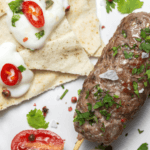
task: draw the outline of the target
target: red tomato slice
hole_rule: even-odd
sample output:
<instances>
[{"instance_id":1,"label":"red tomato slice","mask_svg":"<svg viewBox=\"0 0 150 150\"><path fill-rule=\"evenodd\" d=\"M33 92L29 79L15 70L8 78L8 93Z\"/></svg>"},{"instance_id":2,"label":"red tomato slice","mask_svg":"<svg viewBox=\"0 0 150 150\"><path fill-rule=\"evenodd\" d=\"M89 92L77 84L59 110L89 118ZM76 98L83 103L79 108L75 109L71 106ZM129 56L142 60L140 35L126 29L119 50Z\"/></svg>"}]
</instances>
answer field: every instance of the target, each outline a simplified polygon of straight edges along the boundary
<instances>
[{"instance_id":1,"label":"red tomato slice","mask_svg":"<svg viewBox=\"0 0 150 150\"><path fill-rule=\"evenodd\" d=\"M57 135L57 134L47 130L25 130L16 135L12 141L11 146L11 150L63 150L64 146L64 140L62 140L60 136ZM32 134L36 135L35 136L35 140L33 141L29 141L28 137Z\"/></svg>"},{"instance_id":2,"label":"red tomato slice","mask_svg":"<svg viewBox=\"0 0 150 150\"><path fill-rule=\"evenodd\" d=\"M42 9L41 8L38 4L32 1L26 1L22 3L22 10L24 14L29 21L34 27L39 28L43 27L45 23L45 21Z\"/></svg>"},{"instance_id":3,"label":"red tomato slice","mask_svg":"<svg viewBox=\"0 0 150 150\"><path fill-rule=\"evenodd\" d=\"M13 86L17 84L21 81L22 77L22 75L20 71L17 67L12 64L5 64L2 68L0 75L2 80L5 84L9 86Z\"/></svg>"}]
</instances>

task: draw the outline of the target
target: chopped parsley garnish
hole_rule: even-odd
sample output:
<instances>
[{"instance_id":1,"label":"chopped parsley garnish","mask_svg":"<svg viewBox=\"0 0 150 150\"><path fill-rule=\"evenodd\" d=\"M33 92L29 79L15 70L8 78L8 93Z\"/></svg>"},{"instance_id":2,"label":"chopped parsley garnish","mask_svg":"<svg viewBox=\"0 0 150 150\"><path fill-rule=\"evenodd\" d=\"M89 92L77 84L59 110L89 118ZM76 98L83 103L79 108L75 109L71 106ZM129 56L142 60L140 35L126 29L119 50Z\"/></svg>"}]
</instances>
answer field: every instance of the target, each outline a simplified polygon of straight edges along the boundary
<instances>
[{"instance_id":1,"label":"chopped parsley garnish","mask_svg":"<svg viewBox=\"0 0 150 150\"><path fill-rule=\"evenodd\" d=\"M35 33L36 37L39 39L45 35L45 31L43 30L37 33Z\"/></svg>"},{"instance_id":2,"label":"chopped parsley garnish","mask_svg":"<svg viewBox=\"0 0 150 150\"><path fill-rule=\"evenodd\" d=\"M64 85L61 85L62 89L64 89Z\"/></svg>"},{"instance_id":3,"label":"chopped parsley garnish","mask_svg":"<svg viewBox=\"0 0 150 150\"><path fill-rule=\"evenodd\" d=\"M137 72L137 68L133 68L132 71L132 75L136 74Z\"/></svg>"},{"instance_id":4,"label":"chopped parsley garnish","mask_svg":"<svg viewBox=\"0 0 150 150\"><path fill-rule=\"evenodd\" d=\"M99 85L94 86L96 87L97 91L98 92L94 93L94 96L98 98L96 99L99 100L101 98L102 94L100 94L104 91L99 87Z\"/></svg>"},{"instance_id":5,"label":"chopped parsley garnish","mask_svg":"<svg viewBox=\"0 0 150 150\"><path fill-rule=\"evenodd\" d=\"M21 5L23 1L24 0L17 0L13 1L9 3L8 4L10 8L13 13L13 16L11 22L12 20L12 26L15 27L16 27L15 24L20 18L20 16L18 15L14 15L17 14L23 14L22 10L21 9Z\"/></svg>"},{"instance_id":6,"label":"chopped parsley garnish","mask_svg":"<svg viewBox=\"0 0 150 150\"><path fill-rule=\"evenodd\" d=\"M140 38L134 38L137 40L135 41L142 42L142 39Z\"/></svg>"},{"instance_id":7,"label":"chopped parsley garnish","mask_svg":"<svg viewBox=\"0 0 150 150\"><path fill-rule=\"evenodd\" d=\"M69 90L67 88L60 98L62 100L66 94L67 94Z\"/></svg>"},{"instance_id":8,"label":"chopped parsley garnish","mask_svg":"<svg viewBox=\"0 0 150 150\"><path fill-rule=\"evenodd\" d=\"M118 11L119 11L123 14L127 14L131 13L136 9L138 9L142 7L143 6L143 2L142 2L139 0L122 0L118 1Z\"/></svg>"},{"instance_id":9,"label":"chopped parsley garnish","mask_svg":"<svg viewBox=\"0 0 150 150\"><path fill-rule=\"evenodd\" d=\"M15 23L20 19L20 16L18 15L13 15L11 22L12 22L12 26L15 27L16 27Z\"/></svg>"},{"instance_id":10,"label":"chopped parsley garnish","mask_svg":"<svg viewBox=\"0 0 150 150\"><path fill-rule=\"evenodd\" d=\"M111 145L105 146L104 147L103 143L97 147L95 147L95 149L104 150L109 149L107 150L112 150L112 146ZM102 136L103 136L103 135L102 134Z\"/></svg>"},{"instance_id":11,"label":"chopped parsley garnish","mask_svg":"<svg viewBox=\"0 0 150 150\"><path fill-rule=\"evenodd\" d=\"M101 132L105 132L105 127L104 123L102 123L102 127L100 129L103 131Z\"/></svg>"},{"instance_id":12,"label":"chopped parsley garnish","mask_svg":"<svg viewBox=\"0 0 150 150\"><path fill-rule=\"evenodd\" d=\"M130 51L128 55L127 51L124 51L125 60L126 59L132 59L132 58L134 54L131 52Z\"/></svg>"},{"instance_id":13,"label":"chopped parsley garnish","mask_svg":"<svg viewBox=\"0 0 150 150\"><path fill-rule=\"evenodd\" d=\"M45 4L46 2L46 9L50 8L54 3L52 0L46 0Z\"/></svg>"},{"instance_id":14,"label":"chopped parsley garnish","mask_svg":"<svg viewBox=\"0 0 150 150\"><path fill-rule=\"evenodd\" d=\"M137 150L148 150L148 144L147 143L143 143Z\"/></svg>"},{"instance_id":15,"label":"chopped parsley garnish","mask_svg":"<svg viewBox=\"0 0 150 150\"><path fill-rule=\"evenodd\" d=\"M134 93L139 97L138 84L137 82L133 81L133 85Z\"/></svg>"},{"instance_id":16,"label":"chopped parsley garnish","mask_svg":"<svg viewBox=\"0 0 150 150\"><path fill-rule=\"evenodd\" d=\"M115 95L112 97L119 98L119 96L117 95Z\"/></svg>"},{"instance_id":17,"label":"chopped parsley garnish","mask_svg":"<svg viewBox=\"0 0 150 150\"><path fill-rule=\"evenodd\" d=\"M21 64L18 68L20 71L21 72L25 71L27 69L22 65Z\"/></svg>"},{"instance_id":18,"label":"chopped parsley garnish","mask_svg":"<svg viewBox=\"0 0 150 150\"><path fill-rule=\"evenodd\" d=\"M122 30L122 34L125 39L127 36L126 32L124 31L126 30Z\"/></svg>"},{"instance_id":19,"label":"chopped parsley garnish","mask_svg":"<svg viewBox=\"0 0 150 150\"><path fill-rule=\"evenodd\" d=\"M140 49L146 51L144 52L149 53L150 51L150 43L141 43L140 48L139 46Z\"/></svg>"},{"instance_id":20,"label":"chopped parsley garnish","mask_svg":"<svg viewBox=\"0 0 150 150\"><path fill-rule=\"evenodd\" d=\"M149 80L150 78L150 70L148 70L147 69L146 74L148 77Z\"/></svg>"},{"instance_id":21,"label":"chopped parsley garnish","mask_svg":"<svg viewBox=\"0 0 150 150\"><path fill-rule=\"evenodd\" d=\"M134 48L138 45L135 44L129 49L136 49Z\"/></svg>"},{"instance_id":22,"label":"chopped parsley garnish","mask_svg":"<svg viewBox=\"0 0 150 150\"><path fill-rule=\"evenodd\" d=\"M107 13L111 12L113 8L114 10L115 8L116 3L120 0L114 0L111 2L110 2L107 0L106 1L106 9Z\"/></svg>"},{"instance_id":23,"label":"chopped parsley garnish","mask_svg":"<svg viewBox=\"0 0 150 150\"><path fill-rule=\"evenodd\" d=\"M138 74L142 73L145 67L143 64L140 66L141 67L137 69L137 74Z\"/></svg>"},{"instance_id":24,"label":"chopped parsley garnish","mask_svg":"<svg viewBox=\"0 0 150 150\"><path fill-rule=\"evenodd\" d=\"M142 77L137 79L139 80L137 81L140 81L144 79L146 77Z\"/></svg>"},{"instance_id":25,"label":"chopped parsley garnish","mask_svg":"<svg viewBox=\"0 0 150 150\"><path fill-rule=\"evenodd\" d=\"M139 134L143 133L145 131L143 130L138 129Z\"/></svg>"},{"instance_id":26,"label":"chopped parsley garnish","mask_svg":"<svg viewBox=\"0 0 150 150\"><path fill-rule=\"evenodd\" d=\"M134 55L135 58L137 58L141 55Z\"/></svg>"},{"instance_id":27,"label":"chopped parsley garnish","mask_svg":"<svg viewBox=\"0 0 150 150\"><path fill-rule=\"evenodd\" d=\"M85 99L88 99L89 95L89 91L90 90L86 91L86 95Z\"/></svg>"},{"instance_id":28,"label":"chopped parsley garnish","mask_svg":"<svg viewBox=\"0 0 150 150\"><path fill-rule=\"evenodd\" d=\"M146 42L150 43L150 36L147 36L145 39Z\"/></svg>"},{"instance_id":29,"label":"chopped parsley garnish","mask_svg":"<svg viewBox=\"0 0 150 150\"><path fill-rule=\"evenodd\" d=\"M78 91L78 97L80 95L82 90L80 88Z\"/></svg>"},{"instance_id":30,"label":"chopped parsley garnish","mask_svg":"<svg viewBox=\"0 0 150 150\"><path fill-rule=\"evenodd\" d=\"M144 82L144 86L147 87L148 85L148 83L146 82Z\"/></svg>"},{"instance_id":31,"label":"chopped parsley garnish","mask_svg":"<svg viewBox=\"0 0 150 150\"><path fill-rule=\"evenodd\" d=\"M27 115L27 120L29 125L34 128L36 129L43 128L44 129L48 128L49 122L48 123L46 122L44 117L43 114L43 112L39 109L38 111L35 107L35 109L30 111Z\"/></svg>"},{"instance_id":32,"label":"chopped parsley garnish","mask_svg":"<svg viewBox=\"0 0 150 150\"><path fill-rule=\"evenodd\" d=\"M113 47L112 49L114 53L113 54L114 58L117 54L118 52L118 49L121 47L119 46L117 47Z\"/></svg>"},{"instance_id":33,"label":"chopped parsley garnish","mask_svg":"<svg viewBox=\"0 0 150 150\"><path fill-rule=\"evenodd\" d=\"M80 126L84 124L86 120L90 123L89 124L93 125L91 124L96 123L98 123L98 119L97 118L94 114L94 112L92 112L92 104L88 103L87 102L88 108L88 112L82 113L78 110L77 109L75 110L77 114L78 115L74 118L73 122L79 122L79 124Z\"/></svg>"},{"instance_id":34,"label":"chopped parsley garnish","mask_svg":"<svg viewBox=\"0 0 150 150\"><path fill-rule=\"evenodd\" d=\"M106 109L102 110L100 110L100 113L107 118L105 119L108 120L109 120L111 116L111 114L106 111Z\"/></svg>"},{"instance_id":35,"label":"chopped parsley garnish","mask_svg":"<svg viewBox=\"0 0 150 150\"><path fill-rule=\"evenodd\" d=\"M126 128L126 125L123 125L123 128Z\"/></svg>"}]
</instances>

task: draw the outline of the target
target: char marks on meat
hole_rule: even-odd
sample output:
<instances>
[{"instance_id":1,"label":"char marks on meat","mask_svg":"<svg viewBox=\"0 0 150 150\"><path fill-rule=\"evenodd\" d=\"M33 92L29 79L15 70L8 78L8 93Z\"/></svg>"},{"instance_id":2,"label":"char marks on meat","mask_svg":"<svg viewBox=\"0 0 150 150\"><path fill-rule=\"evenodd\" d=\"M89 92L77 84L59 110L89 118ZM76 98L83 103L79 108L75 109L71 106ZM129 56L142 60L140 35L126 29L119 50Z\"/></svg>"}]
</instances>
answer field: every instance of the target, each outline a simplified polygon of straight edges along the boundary
<instances>
[{"instance_id":1,"label":"char marks on meat","mask_svg":"<svg viewBox=\"0 0 150 150\"><path fill-rule=\"evenodd\" d=\"M140 13L133 13L129 15L122 20L115 33L107 45L104 49L101 56L98 61L93 70L84 82L83 87L76 109L82 113L89 112L87 103L92 104L92 108L91 112L97 117L98 121L91 124L86 119L84 125L79 125L79 122L74 122L75 129L79 134L83 138L94 142L103 143L107 145L110 144L119 137L122 133L124 128L124 124L131 119L144 103L150 91L150 83L146 88L143 83L148 80L144 79L139 82L139 78L143 77L146 70L145 68L141 73L132 75L132 69L136 67L139 68L143 63L144 67L149 61L149 55L143 55L143 51L139 49L140 42L134 39L136 38L140 38L141 30L147 27L149 27L150 23L150 14L142 12ZM99 112L105 108L103 107L96 109L92 109L97 102L102 100L96 98L93 94L97 91L94 87L98 84L101 90L105 91L109 91L109 93L113 98L113 95L118 95L120 98L114 98L115 104L108 108L106 112L111 114L110 119L106 120L106 117ZM119 78L119 79L114 81L108 79L100 78L100 75L108 71L109 70L114 70ZM129 54L131 51L134 55L138 54L139 55L138 59L133 56L132 55L131 59L125 59L124 50ZM141 89L143 91L139 93L139 96L134 93L133 83L137 83L139 92ZM114 57L113 55L114 51L111 49L114 47L119 47L118 52ZM126 39L122 34L123 29L127 35ZM121 106L117 108L116 105L117 103L118 105L121 99ZM128 48L121 45L128 45L130 48ZM89 91L89 95L87 98L87 91ZM134 48L130 49L133 45ZM103 92L101 97L103 98ZM75 117L78 115L75 113ZM137 46L134 45L135 43Z\"/></svg>"}]
</instances>

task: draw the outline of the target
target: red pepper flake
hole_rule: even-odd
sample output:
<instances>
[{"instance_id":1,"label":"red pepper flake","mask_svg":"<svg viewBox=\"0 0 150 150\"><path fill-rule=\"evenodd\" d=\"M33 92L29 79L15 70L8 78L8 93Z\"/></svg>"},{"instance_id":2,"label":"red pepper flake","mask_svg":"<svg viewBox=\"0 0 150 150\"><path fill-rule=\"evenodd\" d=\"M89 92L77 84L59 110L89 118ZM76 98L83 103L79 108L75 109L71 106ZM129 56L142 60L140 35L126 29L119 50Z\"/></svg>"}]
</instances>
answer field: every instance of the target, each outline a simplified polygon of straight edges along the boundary
<instances>
[{"instance_id":1,"label":"red pepper flake","mask_svg":"<svg viewBox=\"0 0 150 150\"><path fill-rule=\"evenodd\" d=\"M46 106L45 105L42 109L43 115L45 118L47 114L49 109L48 110Z\"/></svg>"},{"instance_id":2,"label":"red pepper flake","mask_svg":"<svg viewBox=\"0 0 150 150\"><path fill-rule=\"evenodd\" d=\"M23 40L23 42L26 42L28 39L26 36Z\"/></svg>"},{"instance_id":3,"label":"red pepper flake","mask_svg":"<svg viewBox=\"0 0 150 150\"><path fill-rule=\"evenodd\" d=\"M100 27L103 29L106 27L104 26Z\"/></svg>"},{"instance_id":4,"label":"red pepper flake","mask_svg":"<svg viewBox=\"0 0 150 150\"><path fill-rule=\"evenodd\" d=\"M35 102L33 106L36 106L36 104Z\"/></svg>"},{"instance_id":5,"label":"red pepper flake","mask_svg":"<svg viewBox=\"0 0 150 150\"><path fill-rule=\"evenodd\" d=\"M71 100L72 103L76 103L77 101L77 97L72 97Z\"/></svg>"},{"instance_id":6,"label":"red pepper flake","mask_svg":"<svg viewBox=\"0 0 150 150\"><path fill-rule=\"evenodd\" d=\"M124 123L126 119L124 118L125 119L121 119L121 122Z\"/></svg>"},{"instance_id":7,"label":"red pepper flake","mask_svg":"<svg viewBox=\"0 0 150 150\"><path fill-rule=\"evenodd\" d=\"M68 8L65 9L65 11L69 11L70 9L70 5L66 7Z\"/></svg>"},{"instance_id":8,"label":"red pepper flake","mask_svg":"<svg viewBox=\"0 0 150 150\"><path fill-rule=\"evenodd\" d=\"M72 111L72 107L68 107L68 111Z\"/></svg>"}]
</instances>

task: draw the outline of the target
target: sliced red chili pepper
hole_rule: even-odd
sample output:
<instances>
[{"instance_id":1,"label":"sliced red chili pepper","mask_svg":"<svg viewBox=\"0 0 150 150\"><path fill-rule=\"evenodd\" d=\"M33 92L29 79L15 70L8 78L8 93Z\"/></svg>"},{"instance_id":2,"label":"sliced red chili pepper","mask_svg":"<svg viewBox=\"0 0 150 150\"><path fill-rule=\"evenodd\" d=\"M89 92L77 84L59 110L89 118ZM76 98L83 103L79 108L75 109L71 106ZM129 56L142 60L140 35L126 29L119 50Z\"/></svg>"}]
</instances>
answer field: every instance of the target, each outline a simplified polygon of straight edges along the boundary
<instances>
[{"instance_id":1,"label":"sliced red chili pepper","mask_svg":"<svg viewBox=\"0 0 150 150\"><path fill-rule=\"evenodd\" d=\"M76 103L77 101L77 97L72 97L71 100L72 103Z\"/></svg>"},{"instance_id":2,"label":"sliced red chili pepper","mask_svg":"<svg viewBox=\"0 0 150 150\"><path fill-rule=\"evenodd\" d=\"M23 40L23 42L26 42L28 39L26 36Z\"/></svg>"},{"instance_id":3,"label":"sliced red chili pepper","mask_svg":"<svg viewBox=\"0 0 150 150\"><path fill-rule=\"evenodd\" d=\"M66 7L68 8L65 9L65 11L69 11L70 9L70 5Z\"/></svg>"},{"instance_id":4,"label":"sliced red chili pepper","mask_svg":"<svg viewBox=\"0 0 150 150\"><path fill-rule=\"evenodd\" d=\"M120 120L122 121L120 122L124 123L125 122L125 118Z\"/></svg>"},{"instance_id":5,"label":"sliced red chili pepper","mask_svg":"<svg viewBox=\"0 0 150 150\"><path fill-rule=\"evenodd\" d=\"M104 27L106 26L102 26L102 29L106 28Z\"/></svg>"},{"instance_id":6,"label":"sliced red chili pepper","mask_svg":"<svg viewBox=\"0 0 150 150\"><path fill-rule=\"evenodd\" d=\"M39 28L43 27L45 23L44 15L42 10L40 6L36 3L32 1L26 1L22 3L22 10L24 14L29 21L34 27Z\"/></svg>"},{"instance_id":7,"label":"sliced red chili pepper","mask_svg":"<svg viewBox=\"0 0 150 150\"><path fill-rule=\"evenodd\" d=\"M72 107L68 107L68 111L72 111Z\"/></svg>"},{"instance_id":8,"label":"sliced red chili pepper","mask_svg":"<svg viewBox=\"0 0 150 150\"><path fill-rule=\"evenodd\" d=\"M0 75L2 80L5 84L9 86L13 86L17 84L21 81L22 77L22 75L20 71L15 65L11 64L5 64L2 68Z\"/></svg>"}]
</instances>

